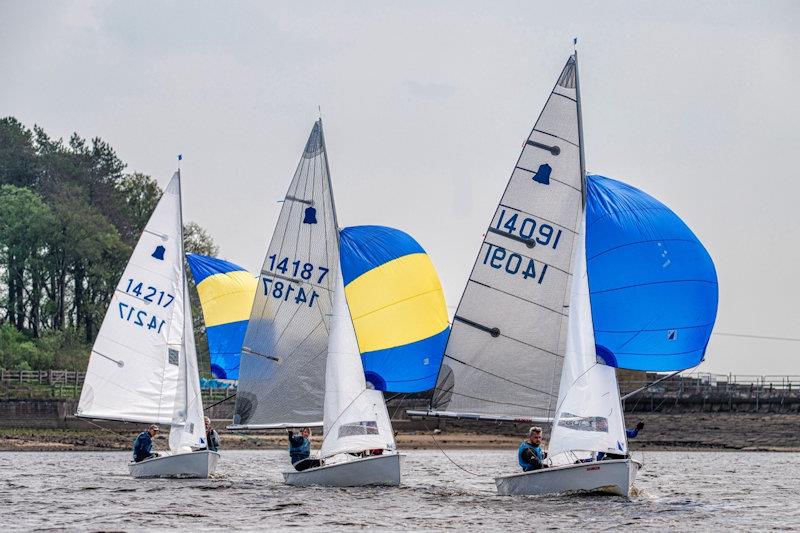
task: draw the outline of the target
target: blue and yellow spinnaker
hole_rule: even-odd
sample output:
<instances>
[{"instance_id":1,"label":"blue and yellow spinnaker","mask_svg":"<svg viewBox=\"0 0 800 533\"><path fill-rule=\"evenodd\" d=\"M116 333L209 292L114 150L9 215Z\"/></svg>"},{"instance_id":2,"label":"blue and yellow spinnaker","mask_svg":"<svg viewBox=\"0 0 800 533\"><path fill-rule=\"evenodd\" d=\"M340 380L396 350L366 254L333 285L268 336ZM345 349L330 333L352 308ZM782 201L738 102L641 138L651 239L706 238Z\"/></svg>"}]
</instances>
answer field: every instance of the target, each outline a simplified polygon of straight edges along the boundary
<instances>
[{"instance_id":1,"label":"blue and yellow spinnaker","mask_svg":"<svg viewBox=\"0 0 800 533\"><path fill-rule=\"evenodd\" d=\"M220 379L238 379L240 353L250 314L253 299L257 284L257 278L238 265L219 259L196 254L187 254L187 259L198 290L206 326L212 375Z\"/></svg>"},{"instance_id":2,"label":"blue and yellow spinnaker","mask_svg":"<svg viewBox=\"0 0 800 533\"><path fill-rule=\"evenodd\" d=\"M434 266L422 247L409 235L396 229L382 226L357 226L340 230L340 254L346 296L359 345L366 378L375 389L394 392L417 392L432 389L435 385L449 331L448 317L442 288Z\"/></svg>"}]
</instances>

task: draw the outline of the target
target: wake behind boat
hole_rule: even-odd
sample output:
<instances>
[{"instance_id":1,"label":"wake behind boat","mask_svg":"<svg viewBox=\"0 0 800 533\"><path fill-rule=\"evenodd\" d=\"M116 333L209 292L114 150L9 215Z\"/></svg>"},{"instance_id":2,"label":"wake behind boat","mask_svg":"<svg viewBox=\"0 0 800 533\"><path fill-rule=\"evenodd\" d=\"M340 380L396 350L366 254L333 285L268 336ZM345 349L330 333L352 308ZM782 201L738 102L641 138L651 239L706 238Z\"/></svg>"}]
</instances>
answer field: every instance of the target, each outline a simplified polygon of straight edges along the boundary
<instances>
[{"instance_id":1,"label":"wake behind boat","mask_svg":"<svg viewBox=\"0 0 800 533\"><path fill-rule=\"evenodd\" d=\"M159 201L136 246L113 296L92 350L76 416L83 418L170 425L169 453L129 464L129 472L134 477L207 477L214 473L220 454L205 450L207 445L191 310L184 265L180 174L179 170L172 178Z\"/></svg>"}]
</instances>

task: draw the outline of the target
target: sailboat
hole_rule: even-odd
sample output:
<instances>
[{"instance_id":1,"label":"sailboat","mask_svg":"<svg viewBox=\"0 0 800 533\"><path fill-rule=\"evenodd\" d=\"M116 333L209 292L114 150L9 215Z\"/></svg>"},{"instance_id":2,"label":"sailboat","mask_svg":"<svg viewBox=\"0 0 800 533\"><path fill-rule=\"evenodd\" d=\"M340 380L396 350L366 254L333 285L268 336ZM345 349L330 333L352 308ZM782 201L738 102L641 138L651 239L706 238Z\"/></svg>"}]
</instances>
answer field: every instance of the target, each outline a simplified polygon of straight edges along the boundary
<instances>
[{"instance_id":1,"label":"sailboat","mask_svg":"<svg viewBox=\"0 0 800 533\"><path fill-rule=\"evenodd\" d=\"M548 468L495 478L499 495L539 494L582 491L601 491L628 496L641 464L630 459L615 368L656 371L679 371L701 363L716 315L717 281L712 259L688 227L663 204L630 186L598 176L587 176L585 170L577 53L568 60L526 142L488 230L455 315L436 389L429 410L407 412L412 416L552 423ZM600 453L610 460L594 461Z\"/></svg>"},{"instance_id":2,"label":"sailboat","mask_svg":"<svg viewBox=\"0 0 800 533\"><path fill-rule=\"evenodd\" d=\"M323 444L318 456L322 466L298 472L284 472L285 481L292 485L354 486L400 484L403 456L398 453L382 391L415 392L432 388L441 363L448 326L444 295L434 266L422 247L409 235L397 229L381 226L356 226L340 230L340 261L334 295L325 379Z\"/></svg>"},{"instance_id":3,"label":"sailboat","mask_svg":"<svg viewBox=\"0 0 800 533\"><path fill-rule=\"evenodd\" d=\"M403 456L397 452L389 415L381 391L367 387L357 339L345 293L340 264L334 293L330 335L327 352L324 403L324 429L323 442L319 457L322 462L321 466L302 471L287 471L283 473L285 482L290 485L316 485L346 487L372 485L398 485L401 480L401 463ZM377 454L366 455L367 450Z\"/></svg>"},{"instance_id":4,"label":"sailboat","mask_svg":"<svg viewBox=\"0 0 800 533\"><path fill-rule=\"evenodd\" d=\"M138 241L115 291L92 349L76 416L81 418L111 420L145 424L156 423L170 426L169 452L161 452L158 457L128 464L132 477L207 477L214 473L220 454L206 450L204 419L192 318L184 265L180 170L171 179Z\"/></svg>"},{"instance_id":5,"label":"sailboat","mask_svg":"<svg viewBox=\"0 0 800 533\"><path fill-rule=\"evenodd\" d=\"M321 118L314 123L286 195L261 270L241 350L238 386L233 424L228 428L252 430L301 427L322 427L325 369L333 294L339 269L338 227Z\"/></svg>"}]
</instances>

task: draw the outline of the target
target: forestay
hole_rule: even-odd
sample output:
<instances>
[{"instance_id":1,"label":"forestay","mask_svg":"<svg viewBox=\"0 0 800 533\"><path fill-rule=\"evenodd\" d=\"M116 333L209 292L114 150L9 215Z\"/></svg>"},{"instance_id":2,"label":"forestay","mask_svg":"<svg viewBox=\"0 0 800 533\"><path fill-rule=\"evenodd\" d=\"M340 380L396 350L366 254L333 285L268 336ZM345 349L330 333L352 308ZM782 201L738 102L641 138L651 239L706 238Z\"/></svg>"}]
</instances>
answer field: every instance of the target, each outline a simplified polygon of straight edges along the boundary
<instances>
[{"instance_id":1,"label":"forestay","mask_svg":"<svg viewBox=\"0 0 800 533\"><path fill-rule=\"evenodd\" d=\"M280 427L322 424L325 360L332 292L338 270L337 224L321 121L317 121L312 130L287 193L262 268L243 344L233 427L248 428Z\"/></svg>"},{"instance_id":2,"label":"forestay","mask_svg":"<svg viewBox=\"0 0 800 533\"><path fill-rule=\"evenodd\" d=\"M565 347L567 309L572 268L571 261L582 200L582 161L575 57L570 57L529 136L490 224L455 315L431 410L503 419L523 419L552 417Z\"/></svg>"},{"instance_id":3,"label":"forestay","mask_svg":"<svg viewBox=\"0 0 800 533\"><path fill-rule=\"evenodd\" d=\"M341 271L337 271L337 284L333 299L333 304L325 381L324 422L324 438L320 455L324 459L342 453L355 453L371 449L391 450L395 448L394 436L382 392L367 387L356 335L346 297Z\"/></svg>"},{"instance_id":4,"label":"forestay","mask_svg":"<svg viewBox=\"0 0 800 533\"><path fill-rule=\"evenodd\" d=\"M180 176L177 172L170 181L137 243L112 298L92 350L77 412L82 417L145 423L155 422L165 424L184 423L180 414L187 406L186 375L180 363L194 356L193 339L190 352L184 344L185 321L185 304L180 195ZM188 338L192 331L189 318Z\"/></svg>"}]
</instances>

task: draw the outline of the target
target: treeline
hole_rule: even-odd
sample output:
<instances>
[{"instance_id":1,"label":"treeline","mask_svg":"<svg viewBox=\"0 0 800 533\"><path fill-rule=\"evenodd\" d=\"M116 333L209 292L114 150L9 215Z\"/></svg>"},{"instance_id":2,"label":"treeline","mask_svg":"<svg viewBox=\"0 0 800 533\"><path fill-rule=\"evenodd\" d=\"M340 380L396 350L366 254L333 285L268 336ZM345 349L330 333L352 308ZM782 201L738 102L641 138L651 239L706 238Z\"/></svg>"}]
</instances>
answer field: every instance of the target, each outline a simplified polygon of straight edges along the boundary
<instances>
[{"instance_id":1,"label":"treeline","mask_svg":"<svg viewBox=\"0 0 800 533\"><path fill-rule=\"evenodd\" d=\"M67 140L52 138L38 125L31 130L12 117L0 119L0 368L46 370L51 368L84 369L90 348L101 324L110 299L135 244L162 193L155 179L140 173L125 173L126 166L109 144L100 138L84 139L76 133ZM195 223L188 223L185 229L186 251L216 255L217 249L209 235ZM196 329L203 331L199 306L194 310ZM198 350L205 349L205 342L198 342Z\"/></svg>"}]
</instances>

